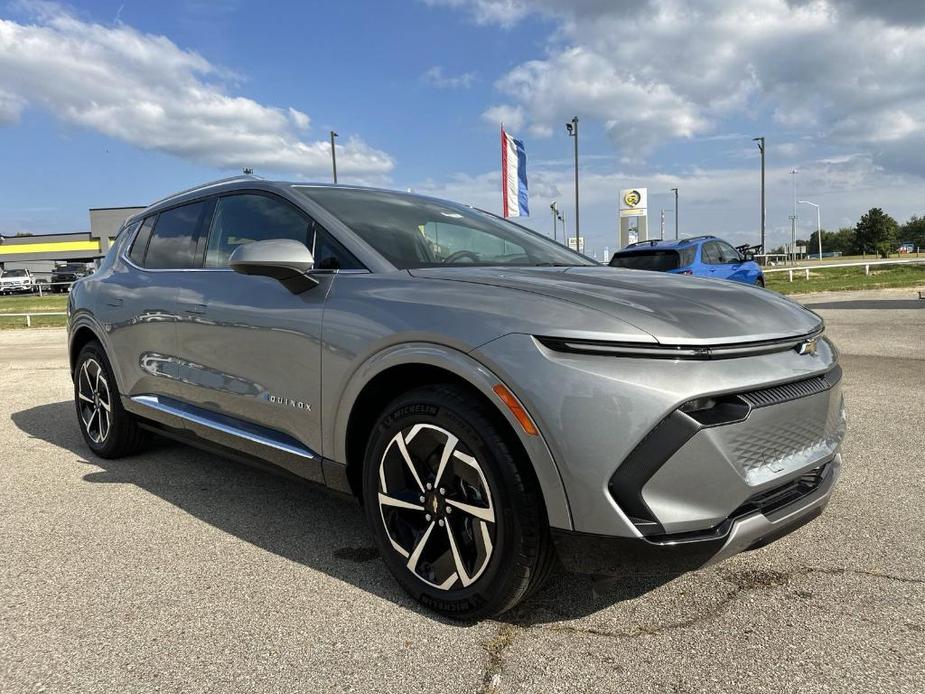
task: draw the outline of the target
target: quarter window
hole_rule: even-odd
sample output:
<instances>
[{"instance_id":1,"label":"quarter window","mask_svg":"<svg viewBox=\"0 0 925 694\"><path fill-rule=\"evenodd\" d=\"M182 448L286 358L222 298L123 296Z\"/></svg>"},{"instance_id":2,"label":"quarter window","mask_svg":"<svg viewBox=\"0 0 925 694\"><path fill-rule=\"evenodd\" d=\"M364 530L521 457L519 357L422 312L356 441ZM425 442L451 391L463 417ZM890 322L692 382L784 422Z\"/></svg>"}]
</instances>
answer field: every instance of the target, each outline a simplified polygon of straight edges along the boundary
<instances>
[{"instance_id":1,"label":"quarter window","mask_svg":"<svg viewBox=\"0 0 925 694\"><path fill-rule=\"evenodd\" d=\"M145 219L140 230L136 236L130 251L129 257L136 265L143 266L145 254L154 224L155 218L156 217L152 216Z\"/></svg>"},{"instance_id":2,"label":"quarter window","mask_svg":"<svg viewBox=\"0 0 925 694\"><path fill-rule=\"evenodd\" d=\"M144 267L156 269L171 269L194 267L194 253L197 231L202 214L206 208L206 202L197 202L168 210L159 214L144 259Z\"/></svg>"}]
</instances>

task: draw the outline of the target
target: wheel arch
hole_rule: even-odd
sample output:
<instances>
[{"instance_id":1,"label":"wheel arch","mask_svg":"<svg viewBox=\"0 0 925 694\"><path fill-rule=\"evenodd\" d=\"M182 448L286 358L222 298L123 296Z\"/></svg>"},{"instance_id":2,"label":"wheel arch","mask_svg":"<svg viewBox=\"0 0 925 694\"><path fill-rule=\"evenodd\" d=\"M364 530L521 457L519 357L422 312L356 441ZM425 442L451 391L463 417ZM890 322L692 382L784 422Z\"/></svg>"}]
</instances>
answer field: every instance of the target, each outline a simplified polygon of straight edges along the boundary
<instances>
[{"instance_id":1,"label":"wheel arch","mask_svg":"<svg viewBox=\"0 0 925 694\"><path fill-rule=\"evenodd\" d=\"M532 436L525 433L513 415L492 390L493 385L506 384L483 365L465 353L439 345L421 343L400 345L386 350L371 357L356 371L345 389L336 413L334 432L334 464L342 467L350 490L360 498L363 459L369 434L379 413L396 396L413 388L434 383L453 383L465 389L486 406L488 412L510 433L510 441L529 463L543 496L547 517L552 527L571 528L572 524L566 493L557 467L542 435Z\"/></svg>"}]
</instances>

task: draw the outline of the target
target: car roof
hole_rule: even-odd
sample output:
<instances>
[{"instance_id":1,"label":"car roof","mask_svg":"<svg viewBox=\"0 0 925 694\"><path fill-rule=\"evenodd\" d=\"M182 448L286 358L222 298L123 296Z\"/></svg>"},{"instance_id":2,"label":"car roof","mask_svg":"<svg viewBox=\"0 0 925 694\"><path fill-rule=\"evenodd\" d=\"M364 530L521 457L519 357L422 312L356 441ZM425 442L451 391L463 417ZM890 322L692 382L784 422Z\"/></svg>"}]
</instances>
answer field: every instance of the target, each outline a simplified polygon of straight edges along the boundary
<instances>
[{"instance_id":1,"label":"car roof","mask_svg":"<svg viewBox=\"0 0 925 694\"><path fill-rule=\"evenodd\" d=\"M637 242L628 245L619 252L636 252L654 249L668 250L688 247L707 240L712 240L718 238L712 235L703 235L684 239L670 240L655 239Z\"/></svg>"}]
</instances>

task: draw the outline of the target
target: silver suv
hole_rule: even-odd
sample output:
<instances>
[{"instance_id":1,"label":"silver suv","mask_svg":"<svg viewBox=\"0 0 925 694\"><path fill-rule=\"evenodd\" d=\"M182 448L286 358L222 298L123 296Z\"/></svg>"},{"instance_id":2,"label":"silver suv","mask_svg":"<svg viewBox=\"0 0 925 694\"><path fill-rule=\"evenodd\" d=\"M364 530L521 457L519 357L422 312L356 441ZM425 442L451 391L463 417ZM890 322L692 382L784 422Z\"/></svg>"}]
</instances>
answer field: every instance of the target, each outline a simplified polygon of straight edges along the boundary
<instances>
[{"instance_id":1,"label":"silver suv","mask_svg":"<svg viewBox=\"0 0 925 694\"><path fill-rule=\"evenodd\" d=\"M169 197L127 221L97 273L76 283L69 298L69 344L78 419L87 445L100 457L124 456L137 450L148 430L212 445L236 457L266 462L361 499L382 558L404 589L434 610L468 619L502 613L538 587L557 558L569 569L612 575L686 571L770 542L810 520L826 505L839 472L845 422L836 353L817 315L770 291L738 284L602 266L518 225L470 207L416 195L354 187L272 182L247 177L210 184Z\"/></svg>"}]
</instances>

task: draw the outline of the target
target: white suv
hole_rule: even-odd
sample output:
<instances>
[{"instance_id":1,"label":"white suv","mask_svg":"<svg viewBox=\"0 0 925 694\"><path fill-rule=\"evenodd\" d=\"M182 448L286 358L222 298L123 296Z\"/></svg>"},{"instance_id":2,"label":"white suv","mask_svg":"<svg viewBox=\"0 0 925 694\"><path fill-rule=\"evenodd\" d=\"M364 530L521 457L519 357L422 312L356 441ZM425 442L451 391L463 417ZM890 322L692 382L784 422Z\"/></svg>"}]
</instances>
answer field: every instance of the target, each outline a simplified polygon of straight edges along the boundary
<instances>
[{"instance_id":1,"label":"white suv","mask_svg":"<svg viewBox=\"0 0 925 694\"><path fill-rule=\"evenodd\" d=\"M36 285L35 280L31 272L27 269L13 269L0 273L0 294L15 293L30 293L36 291Z\"/></svg>"}]
</instances>

